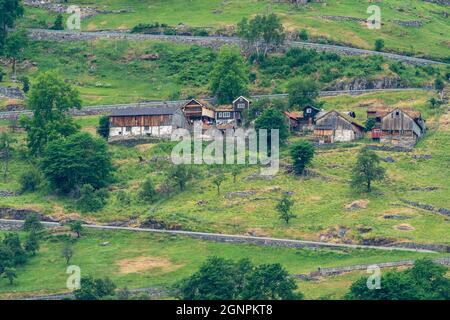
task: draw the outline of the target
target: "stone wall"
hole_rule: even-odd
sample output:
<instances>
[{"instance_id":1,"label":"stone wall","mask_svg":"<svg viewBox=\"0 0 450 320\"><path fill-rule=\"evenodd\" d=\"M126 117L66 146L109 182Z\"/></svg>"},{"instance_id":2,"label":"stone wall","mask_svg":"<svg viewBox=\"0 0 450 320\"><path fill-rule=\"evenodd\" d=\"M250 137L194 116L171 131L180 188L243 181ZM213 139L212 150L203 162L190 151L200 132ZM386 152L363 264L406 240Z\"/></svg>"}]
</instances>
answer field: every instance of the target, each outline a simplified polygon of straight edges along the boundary
<instances>
[{"instance_id":1,"label":"stone wall","mask_svg":"<svg viewBox=\"0 0 450 320\"><path fill-rule=\"evenodd\" d=\"M412 266L415 261L413 260L403 260L401 261L369 264L365 264L349 266L332 268L318 268L318 270L307 275L303 274L296 275L292 275L297 278L311 278L319 276L330 276L337 275L354 271L363 270L367 270L371 266L375 265L382 269L383 268L391 268L405 266ZM450 258L439 258L432 261L442 265L450 266Z\"/></svg>"}]
</instances>

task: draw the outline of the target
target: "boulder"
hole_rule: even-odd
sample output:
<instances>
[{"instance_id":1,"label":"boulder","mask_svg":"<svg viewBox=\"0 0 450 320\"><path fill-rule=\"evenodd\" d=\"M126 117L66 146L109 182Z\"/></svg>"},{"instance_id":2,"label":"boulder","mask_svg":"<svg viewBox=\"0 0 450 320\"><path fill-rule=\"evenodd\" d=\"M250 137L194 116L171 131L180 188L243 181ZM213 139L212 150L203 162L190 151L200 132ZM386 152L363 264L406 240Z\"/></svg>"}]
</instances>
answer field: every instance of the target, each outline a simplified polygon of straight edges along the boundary
<instances>
[{"instance_id":1,"label":"boulder","mask_svg":"<svg viewBox=\"0 0 450 320\"><path fill-rule=\"evenodd\" d=\"M351 203L344 206L345 208L346 209L351 211L353 210L366 209L369 202L370 201L363 199L354 201Z\"/></svg>"},{"instance_id":2,"label":"boulder","mask_svg":"<svg viewBox=\"0 0 450 320\"><path fill-rule=\"evenodd\" d=\"M158 53L152 53L148 54L145 54L140 56L140 59L143 60L150 60L148 61L158 60L160 57Z\"/></svg>"}]
</instances>

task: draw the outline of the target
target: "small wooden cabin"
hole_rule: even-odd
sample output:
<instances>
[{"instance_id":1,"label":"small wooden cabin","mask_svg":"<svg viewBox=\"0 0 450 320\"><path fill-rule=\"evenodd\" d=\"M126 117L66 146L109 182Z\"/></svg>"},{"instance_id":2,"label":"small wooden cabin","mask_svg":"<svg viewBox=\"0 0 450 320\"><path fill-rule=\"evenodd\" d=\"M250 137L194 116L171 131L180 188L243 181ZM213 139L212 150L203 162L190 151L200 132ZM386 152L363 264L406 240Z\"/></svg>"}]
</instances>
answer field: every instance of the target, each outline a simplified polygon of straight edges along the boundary
<instances>
[{"instance_id":1,"label":"small wooden cabin","mask_svg":"<svg viewBox=\"0 0 450 320\"><path fill-rule=\"evenodd\" d=\"M221 122L227 122L231 121L240 120L241 118L241 113L240 111L236 111L232 106L217 106L215 110L215 117L216 123Z\"/></svg>"},{"instance_id":2,"label":"small wooden cabin","mask_svg":"<svg viewBox=\"0 0 450 320\"><path fill-rule=\"evenodd\" d=\"M417 141L426 131L426 126L420 112L407 108L394 108L383 106L379 106L377 107L372 107L367 110L367 117L375 120L375 123L371 133L373 141L374 140L399 146L412 147Z\"/></svg>"},{"instance_id":3,"label":"small wooden cabin","mask_svg":"<svg viewBox=\"0 0 450 320\"><path fill-rule=\"evenodd\" d=\"M425 133L426 129L425 123L421 116L420 112L405 109L395 108L381 118L380 125L373 129L380 129L380 142L405 147L411 147L415 145L418 139L422 137Z\"/></svg>"},{"instance_id":4,"label":"small wooden cabin","mask_svg":"<svg viewBox=\"0 0 450 320\"><path fill-rule=\"evenodd\" d=\"M297 111L285 112L286 118L287 116L289 126L292 131L298 131L304 129L308 129L312 130L315 123L315 119L321 110L318 108L311 106L305 106L302 111Z\"/></svg>"},{"instance_id":5,"label":"small wooden cabin","mask_svg":"<svg viewBox=\"0 0 450 320\"><path fill-rule=\"evenodd\" d=\"M332 110L320 116L316 120L316 125L314 131L314 135L318 143L329 143L351 141L358 139L363 137L364 133L364 127L353 120L335 110Z\"/></svg>"},{"instance_id":6,"label":"small wooden cabin","mask_svg":"<svg viewBox=\"0 0 450 320\"><path fill-rule=\"evenodd\" d=\"M112 138L116 137L145 136L152 136L164 138L170 137L173 131L178 128L187 128L187 122L181 109L177 107L149 107L147 108L137 108L115 109L109 117L110 125L110 130L109 137Z\"/></svg>"},{"instance_id":7,"label":"small wooden cabin","mask_svg":"<svg viewBox=\"0 0 450 320\"><path fill-rule=\"evenodd\" d=\"M207 102L199 100L193 99L183 105L182 110L187 120L190 125L194 124L194 122L199 121L203 122L205 124L212 124L215 118L215 114L214 110Z\"/></svg>"},{"instance_id":8,"label":"small wooden cabin","mask_svg":"<svg viewBox=\"0 0 450 320\"><path fill-rule=\"evenodd\" d=\"M300 122L303 117L303 113L300 111L296 111L288 112L290 111L285 111L284 113L287 119L288 124L290 132L291 131L299 131L300 129Z\"/></svg>"},{"instance_id":9,"label":"small wooden cabin","mask_svg":"<svg viewBox=\"0 0 450 320\"><path fill-rule=\"evenodd\" d=\"M241 96L240 96L232 102L233 108L236 111L241 112L249 108L251 103L251 101L245 97Z\"/></svg>"}]
</instances>

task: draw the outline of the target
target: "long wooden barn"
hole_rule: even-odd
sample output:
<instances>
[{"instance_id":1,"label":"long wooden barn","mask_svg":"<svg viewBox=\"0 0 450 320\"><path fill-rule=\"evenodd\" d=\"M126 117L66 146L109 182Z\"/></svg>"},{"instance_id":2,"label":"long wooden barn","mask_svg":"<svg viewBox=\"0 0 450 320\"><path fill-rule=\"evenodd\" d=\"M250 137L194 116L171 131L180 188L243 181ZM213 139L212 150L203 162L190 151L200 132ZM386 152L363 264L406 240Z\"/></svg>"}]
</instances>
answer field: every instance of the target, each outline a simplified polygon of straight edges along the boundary
<instances>
[{"instance_id":1,"label":"long wooden barn","mask_svg":"<svg viewBox=\"0 0 450 320\"><path fill-rule=\"evenodd\" d=\"M110 123L110 138L124 136L122 137L137 136L151 136L164 138L169 137L176 128L187 128L187 122L182 110L178 107L149 107L147 108L130 108L114 110L109 117Z\"/></svg>"}]
</instances>

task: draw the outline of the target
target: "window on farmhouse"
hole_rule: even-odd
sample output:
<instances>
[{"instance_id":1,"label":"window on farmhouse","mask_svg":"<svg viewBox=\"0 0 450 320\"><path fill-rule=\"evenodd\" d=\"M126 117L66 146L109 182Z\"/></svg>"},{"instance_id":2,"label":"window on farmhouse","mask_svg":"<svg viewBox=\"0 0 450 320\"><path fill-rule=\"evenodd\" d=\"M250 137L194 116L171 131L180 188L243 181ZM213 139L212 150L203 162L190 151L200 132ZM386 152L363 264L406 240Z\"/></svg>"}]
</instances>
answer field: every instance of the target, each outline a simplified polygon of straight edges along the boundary
<instances>
[{"instance_id":1,"label":"window on farmhouse","mask_svg":"<svg viewBox=\"0 0 450 320\"><path fill-rule=\"evenodd\" d=\"M237 107L242 109L245 108L245 103L238 103Z\"/></svg>"},{"instance_id":2,"label":"window on farmhouse","mask_svg":"<svg viewBox=\"0 0 450 320\"><path fill-rule=\"evenodd\" d=\"M126 132L131 132L131 127L126 127Z\"/></svg>"},{"instance_id":3,"label":"window on farmhouse","mask_svg":"<svg viewBox=\"0 0 450 320\"><path fill-rule=\"evenodd\" d=\"M144 126L144 130L147 131L149 131L149 126Z\"/></svg>"},{"instance_id":4,"label":"window on farmhouse","mask_svg":"<svg viewBox=\"0 0 450 320\"><path fill-rule=\"evenodd\" d=\"M223 117L230 117L230 112L224 112L223 115Z\"/></svg>"}]
</instances>

